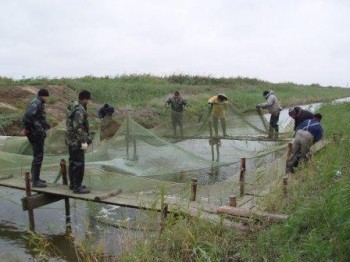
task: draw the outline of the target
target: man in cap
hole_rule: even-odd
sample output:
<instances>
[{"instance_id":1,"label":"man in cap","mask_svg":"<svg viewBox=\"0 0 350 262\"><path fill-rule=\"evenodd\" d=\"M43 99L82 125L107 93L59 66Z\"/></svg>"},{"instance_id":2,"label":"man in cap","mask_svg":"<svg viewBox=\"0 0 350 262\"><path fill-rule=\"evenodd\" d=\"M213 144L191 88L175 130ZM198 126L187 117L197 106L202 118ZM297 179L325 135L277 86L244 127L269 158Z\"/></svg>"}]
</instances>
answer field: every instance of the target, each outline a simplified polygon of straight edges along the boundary
<instances>
[{"instance_id":1,"label":"man in cap","mask_svg":"<svg viewBox=\"0 0 350 262\"><path fill-rule=\"evenodd\" d=\"M69 167L70 189L72 189L74 193L80 194L89 193L90 191L82 184L84 176L85 166L85 152L88 148L88 145L92 143L92 139L90 136L88 119L87 108L88 103L91 101L91 92L84 90L79 93L79 100L70 102L67 108L66 133L66 144L68 145L69 157Z\"/></svg>"},{"instance_id":2,"label":"man in cap","mask_svg":"<svg viewBox=\"0 0 350 262\"><path fill-rule=\"evenodd\" d=\"M289 108L289 116L295 120L294 129L295 132L297 128L297 127L303 122L306 120L315 118L314 117L314 114L310 112L299 107Z\"/></svg>"},{"instance_id":3,"label":"man in cap","mask_svg":"<svg viewBox=\"0 0 350 262\"><path fill-rule=\"evenodd\" d=\"M322 119L322 114L315 114L313 118L305 120L296 128L296 134L293 143L293 147L292 154L287 163L286 173L294 172L294 167L296 167L299 162L306 161L309 157L310 147L315 143L321 140L323 136L323 129L320 123Z\"/></svg>"},{"instance_id":4,"label":"man in cap","mask_svg":"<svg viewBox=\"0 0 350 262\"><path fill-rule=\"evenodd\" d=\"M46 181L41 179L40 176L41 169L44 153L44 146L45 140L47 135L46 132L50 127L46 119L45 103L47 102L49 95L48 89L40 89L38 92L37 97L30 102L24 115L22 122L23 127L22 132L23 135L26 135L32 147L33 151L33 159L31 169L32 183L33 187L46 187Z\"/></svg>"},{"instance_id":5,"label":"man in cap","mask_svg":"<svg viewBox=\"0 0 350 262\"><path fill-rule=\"evenodd\" d=\"M227 136L226 125L226 116L227 104L228 100L227 96L223 94L219 94L219 95L211 97L208 101L208 103L210 106L211 114L215 135L218 136L218 126L219 118L221 123L223 134L223 136Z\"/></svg>"},{"instance_id":6,"label":"man in cap","mask_svg":"<svg viewBox=\"0 0 350 262\"><path fill-rule=\"evenodd\" d=\"M166 102L166 106L171 108L172 109L171 114L171 119L173 130L174 135L176 138L177 134L177 126L179 126L180 131L180 135L182 138L184 134L183 127L183 112L186 110L187 104L186 100L183 99L179 91L175 91L173 97L169 98Z\"/></svg>"},{"instance_id":7,"label":"man in cap","mask_svg":"<svg viewBox=\"0 0 350 262\"><path fill-rule=\"evenodd\" d=\"M268 138L274 138L274 139L278 138L279 128L278 124L280 113L282 109L282 108L276 96L272 90L270 91L265 91L264 90L263 95L267 101L265 103L259 104L257 105L257 109L268 109L269 113L271 114L269 131Z\"/></svg>"}]
</instances>

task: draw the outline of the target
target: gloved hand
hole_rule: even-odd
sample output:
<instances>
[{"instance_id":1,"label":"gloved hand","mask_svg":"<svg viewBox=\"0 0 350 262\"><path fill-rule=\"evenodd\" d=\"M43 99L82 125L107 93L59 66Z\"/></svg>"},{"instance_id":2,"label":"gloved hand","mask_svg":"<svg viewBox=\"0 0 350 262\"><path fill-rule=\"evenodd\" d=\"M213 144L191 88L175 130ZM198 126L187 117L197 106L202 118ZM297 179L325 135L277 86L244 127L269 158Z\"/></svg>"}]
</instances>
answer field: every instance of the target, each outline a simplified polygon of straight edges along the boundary
<instances>
[{"instance_id":1,"label":"gloved hand","mask_svg":"<svg viewBox=\"0 0 350 262\"><path fill-rule=\"evenodd\" d=\"M81 149L84 151L86 151L88 148L88 143L84 142L86 143L82 143L81 145Z\"/></svg>"}]
</instances>

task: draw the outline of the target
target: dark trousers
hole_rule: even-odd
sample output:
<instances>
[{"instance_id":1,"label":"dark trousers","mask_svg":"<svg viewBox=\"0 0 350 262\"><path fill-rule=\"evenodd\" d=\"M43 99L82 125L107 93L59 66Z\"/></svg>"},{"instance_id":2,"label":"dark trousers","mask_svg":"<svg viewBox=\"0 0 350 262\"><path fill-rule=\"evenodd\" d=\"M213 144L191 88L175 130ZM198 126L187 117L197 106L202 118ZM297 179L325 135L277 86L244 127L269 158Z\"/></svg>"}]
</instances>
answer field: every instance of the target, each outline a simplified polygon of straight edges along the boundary
<instances>
[{"instance_id":1,"label":"dark trousers","mask_svg":"<svg viewBox=\"0 0 350 262\"><path fill-rule=\"evenodd\" d=\"M40 139L33 141L33 139L29 139L33 150L33 157L32 164L31 168L32 182L38 182L40 178L40 175L42 164L44 153L44 145L45 139Z\"/></svg>"},{"instance_id":2,"label":"dark trousers","mask_svg":"<svg viewBox=\"0 0 350 262\"><path fill-rule=\"evenodd\" d=\"M69 146L68 151L69 149L69 175L70 183L73 188L74 189L78 189L82 184L84 176L85 166L85 154L81 147L75 146Z\"/></svg>"},{"instance_id":3,"label":"dark trousers","mask_svg":"<svg viewBox=\"0 0 350 262\"><path fill-rule=\"evenodd\" d=\"M180 131L180 135L182 136L184 135L183 128L183 113L181 112L172 112L171 117L172 124L174 135L175 136L177 136L177 126L179 126Z\"/></svg>"},{"instance_id":4,"label":"dark trousers","mask_svg":"<svg viewBox=\"0 0 350 262\"><path fill-rule=\"evenodd\" d=\"M279 128L278 124L280 115L280 111L276 111L278 112L275 112L271 114L270 123L270 127L277 133L279 132Z\"/></svg>"}]
</instances>

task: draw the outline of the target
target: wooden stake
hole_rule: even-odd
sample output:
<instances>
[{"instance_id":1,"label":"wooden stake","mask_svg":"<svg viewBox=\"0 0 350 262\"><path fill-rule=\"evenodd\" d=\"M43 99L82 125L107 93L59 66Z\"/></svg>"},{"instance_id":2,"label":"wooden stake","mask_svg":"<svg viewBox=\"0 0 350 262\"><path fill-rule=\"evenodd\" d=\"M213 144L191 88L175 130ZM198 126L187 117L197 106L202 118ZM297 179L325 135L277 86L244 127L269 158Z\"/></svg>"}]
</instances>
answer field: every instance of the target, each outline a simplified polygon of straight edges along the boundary
<instances>
[{"instance_id":1,"label":"wooden stake","mask_svg":"<svg viewBox=\"0 0 350 262\"><path fill-rule=\"evenodd\" d=\"M243 196L245 191L245 183L246 167L246 158L241 158L240 165L240 196Z\"/></svg>"},{"instance_id":2,"label":"wooden stake","mask_svg":"<svg viewBox=\"0 0 350 262\"><path fill-rule=\"evenodd\" d=\"M233 195L229 197L229 206L234 207L238 206L237 205L236 196Z\"/></svg>"},{"instance_id":3,"label":"wooden stake","mask_svg":"<svg viewBox=\"0 0 350 262\"><path fill-rule=\"evenodd\" d=\"M66 163L65 159L61 159L60 164L60 168L61 166L60 172L62 176L62 181L63 185L68 185L67 170Z\"/></svg>"},{"instance_id":4,"label":"wooden stake","mask_svg":"<svg viewBox=\"0 0 350 262\"><path fill-rule=\"evenodd\" d=\"M31 192L31 181L30 174L29 172L25 172L25 189L27 202L29 221L30 231L35 231L35 224L34 217L34 213L30 199L32 195Z\"/></svg>"},{"instance_id":5,"label":"wooden stake","mask_svg":"<svg viewBox=\"0 0 350 262\"><path fill-rule=\"evenodd\" d=\"M194 201L196 200L197 186L198 180L196 179L191 179L191 196L190 201Z\"/></svg>"},{"instance_id":6,"label":"wooden stake","mask_svg":"<svg viewBox=\"0 0 350 262\"><path fill-rule=\"evenodd\" d=\"M283 179L283 194L285 198L288 197L288 176L284 176Z\"/></svg>"}]
</instances>

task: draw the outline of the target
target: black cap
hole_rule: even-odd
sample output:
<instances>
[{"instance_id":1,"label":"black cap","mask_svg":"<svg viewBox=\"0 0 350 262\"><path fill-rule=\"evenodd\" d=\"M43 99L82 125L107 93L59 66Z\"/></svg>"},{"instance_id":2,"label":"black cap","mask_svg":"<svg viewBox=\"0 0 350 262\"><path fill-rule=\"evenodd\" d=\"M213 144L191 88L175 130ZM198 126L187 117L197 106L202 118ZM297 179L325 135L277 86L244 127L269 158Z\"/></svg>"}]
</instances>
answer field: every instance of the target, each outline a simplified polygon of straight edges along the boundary
<instances>
[{"instance_id":1,"label":"black cap","mask_svg":"<svg viewBox=\"0 0 350 262\"><path fill-rule=\"evenodd\" d=\"M85 90L84 90L80 92L79 95L79 100L85 100L83 99L91 100L91 93L89 91Z\"/></svg>"},{"instance_id":2,"label":"black cap","mask_svg":"<svg viewBox=\"0 0 350 262\"><path fill-rule=\"evenodd\" d=\"M38 92L38 96L42 97L46 97L44 96L48 97L49 95L49 93L47 89L40 89Z\"/></svg>"},{"instance_id":3,"label":"black cap","mask_svg":"<svg viewBox=\"0 0 350 262\"><path fill-rule=\"evenodd\" d=\"M227 101L228 100L227 96L223 94L220 94L217 96L219 100L220 99L222 101Z\"/></svg>"}]
</instances>

